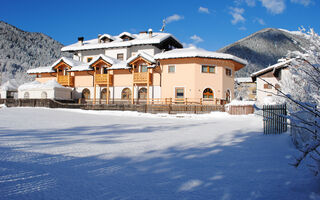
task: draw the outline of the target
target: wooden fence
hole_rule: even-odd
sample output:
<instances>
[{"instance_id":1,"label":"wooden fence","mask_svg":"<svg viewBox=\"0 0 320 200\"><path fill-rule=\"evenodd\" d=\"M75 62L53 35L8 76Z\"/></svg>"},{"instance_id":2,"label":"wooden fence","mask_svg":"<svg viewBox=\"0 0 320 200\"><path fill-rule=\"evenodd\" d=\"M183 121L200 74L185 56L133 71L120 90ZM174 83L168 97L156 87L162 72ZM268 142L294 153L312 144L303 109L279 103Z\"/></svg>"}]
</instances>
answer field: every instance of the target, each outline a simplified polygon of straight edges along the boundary
<instances>
[{"instance_id":1,"label":"wooden fence","mask_svg":"<svg viewBox=\"0 0 320 200\"><path fill-rule=\"evenodd\" d=\"M167 104L169 105L161 104L153 104L155 105L149 104L150 105L144 104L83 104L80 108L87 110L111 110L130 111L134 111L146 113L166 113L170 114L187 113L191 114L192 113L200 114L201 113L209 113L213 111L219 111L224 112L224 106L222 105L179 105Z\"/></svg>"},{"instance_id":2,"label":"wooden fence","mask_svg":"<svg viewBox=\"0 0 320 200\"><path fill-rule=\"evenodd\" d=\"M244 115L253 114L254 112L254 106L252 105L231 105L230 107L229 105L227 109L226 109L229 114L234 115Z\"/></svg>"},{"instance_id":3,"label":"wooden fence","mask_svg":"<svg viewBox=\"0 0 320 200\"><path fill-rule=\"evenodd\" d=\"M263 108L263 116L264 130L264 134L280 134L287 131L287 121L286 114L287 116L286 104L281 104L283 105L264 105Z\"/></svg>"}]
</instances>

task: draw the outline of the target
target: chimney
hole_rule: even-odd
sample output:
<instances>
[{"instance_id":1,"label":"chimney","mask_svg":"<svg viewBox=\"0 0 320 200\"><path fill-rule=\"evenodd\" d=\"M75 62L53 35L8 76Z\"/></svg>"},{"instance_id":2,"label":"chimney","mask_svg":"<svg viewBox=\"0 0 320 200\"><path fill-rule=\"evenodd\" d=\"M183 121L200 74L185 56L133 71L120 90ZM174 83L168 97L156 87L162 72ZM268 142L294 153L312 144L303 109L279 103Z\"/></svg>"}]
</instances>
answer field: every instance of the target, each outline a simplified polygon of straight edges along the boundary
<instances>
[{"instance_id":1,"label":"chimney","mask_svg":"<svg viewBox=\"0 0 320 200\"><path fill-rule=\"evenodd\" d=\"M84 37L78 37L78 43L81 45L83 45Z\"/></svg>"},{"instance_id":2,"label":"chimney","mask_svg":"<svg viewBox=\"0 0 320 200\"><path fill-rule=\"evenodd\" d=\"M152 31L154 31L150 28L148 31L149 34L149 38L152 38Z\"/></svg>"},{"instance_id":3,"label":"chimney","mask_svg":"<svg viewBox=\"0 0 320 200\"><path fill-rule=\"evenodd\" d=\"M101 43L101 39L99 38L103 35L99 34L98 35L98 43Z\"/></svg>"}]
</instances>

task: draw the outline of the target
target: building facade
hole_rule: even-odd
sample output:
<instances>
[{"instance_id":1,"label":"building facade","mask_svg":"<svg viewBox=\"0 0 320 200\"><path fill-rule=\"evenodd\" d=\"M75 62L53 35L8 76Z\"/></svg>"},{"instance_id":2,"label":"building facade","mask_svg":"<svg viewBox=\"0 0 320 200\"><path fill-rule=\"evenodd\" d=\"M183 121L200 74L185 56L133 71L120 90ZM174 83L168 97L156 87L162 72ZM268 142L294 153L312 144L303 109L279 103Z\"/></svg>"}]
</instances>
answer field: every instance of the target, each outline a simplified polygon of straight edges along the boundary
<instances>
[{"instance_id":1,"label":"building facade","mask_svg":"<svg viewBox=\"0 0 320 200\"><path fill-rule=\"evenodd\" d=\"M169 103L182 102L217 103L221 104L234 98L234 73L246 65L246 61L231 55L227 54L206 51L194 48L188 48L184 49L179 41L173 35L166 33L154 33L150 30L139 34L133 34L125 32L117 36L111 36L107 34L101 35L96 39L85 41L80 37L78 43L63 47L62 51L70 52L74 54L73 59L69 58L61 58L50 66L32 69L27 72L31 75L35 75L37 81L42 82L54 79L63 86L72 88L77 93L72 97L75 99L84 99L88 102L99 103Z\"/></svg>"}]
</instances>

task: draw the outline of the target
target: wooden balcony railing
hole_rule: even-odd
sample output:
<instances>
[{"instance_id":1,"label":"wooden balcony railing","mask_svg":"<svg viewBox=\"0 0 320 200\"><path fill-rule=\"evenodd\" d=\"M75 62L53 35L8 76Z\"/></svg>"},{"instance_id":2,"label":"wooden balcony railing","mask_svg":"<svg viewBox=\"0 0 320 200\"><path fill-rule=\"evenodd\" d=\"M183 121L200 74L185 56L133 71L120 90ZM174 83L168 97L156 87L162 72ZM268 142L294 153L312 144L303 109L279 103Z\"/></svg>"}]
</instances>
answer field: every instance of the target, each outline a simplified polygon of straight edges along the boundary
<instances>
[{"instance_id":1,"label":"wooden balcony railing","mask_svg":"<svg viewBox=\"0 0 320 200\"><path fill-rule=\"evenodd\" d=\"M57 82L61 85L63 86L74 87L74 77L69 75L59 75L57 78Z\"/></svg>"},{"instance_id":2,"label":"wooden balcony railing","mask_svg":"<svg viewBox=\"0 0 320 200\"><path fill-rule=\"evenodd\" d=\"M142 72L138 73L134 73L134 77L133 79L134 83L146 83L147 85L148 79L148 75L149 77L149 84L152 84L152 73L146 72Z\"/></svg>"},{"instance_id":3,"label":"wooden balcony railing","mask_svg":"<svg viewBox=\"0 0 320 200\"><path fill-rule=\"evenodd\" d=\"M112 86L113 82L113 75L109 74L96 74L95 77L95 83L98 84L104 85L108 85Z\"/></svg>"}]
</instances>

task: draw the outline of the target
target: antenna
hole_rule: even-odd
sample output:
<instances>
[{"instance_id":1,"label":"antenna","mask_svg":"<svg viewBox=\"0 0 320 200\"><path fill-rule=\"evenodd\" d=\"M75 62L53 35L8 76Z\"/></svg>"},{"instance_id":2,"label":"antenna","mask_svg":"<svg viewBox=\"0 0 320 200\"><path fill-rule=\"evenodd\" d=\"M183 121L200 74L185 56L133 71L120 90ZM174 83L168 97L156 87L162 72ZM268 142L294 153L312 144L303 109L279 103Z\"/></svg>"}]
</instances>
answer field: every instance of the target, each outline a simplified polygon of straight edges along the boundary
<instances>
[{"instance_id":1,"label":"antenna","mask_svg":"<svg viewBox=\"0 0 320 200\"><path fill-rule=\"evenodd\" d=\"M160 32L164 32L165 27L166 23L166 20L164 18L162 28L161 27Z\"/></svg>"}]
</instances>

